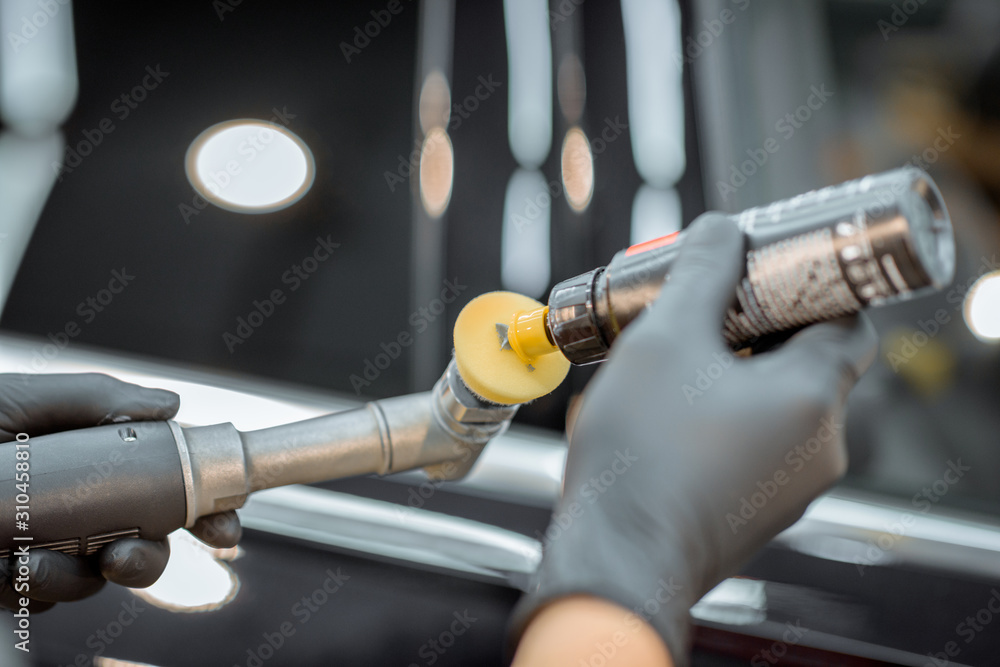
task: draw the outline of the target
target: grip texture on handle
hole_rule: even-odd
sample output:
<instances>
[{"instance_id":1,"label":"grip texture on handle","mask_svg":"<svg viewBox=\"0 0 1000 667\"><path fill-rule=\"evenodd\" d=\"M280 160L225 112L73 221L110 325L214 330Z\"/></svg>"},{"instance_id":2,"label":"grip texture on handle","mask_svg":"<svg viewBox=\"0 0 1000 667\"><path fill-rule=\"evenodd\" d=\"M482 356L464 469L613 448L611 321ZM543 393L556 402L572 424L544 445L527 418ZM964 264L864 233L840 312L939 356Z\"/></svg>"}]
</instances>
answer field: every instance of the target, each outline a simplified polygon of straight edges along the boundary
<instances>
[{"instance_id":1,"label":"grip texture on handle","mask_svg":"<svg viewBox=\"0 0 1000 667\"><path fill-rule=\"evenodd\" d=\"M18 450L15 442L0 444L0 557L8 556L18 546L27 545L31 548L47 548L74 555L91 555L111 541L125 537L159 540L184 525L186 512L184 481L176 441L167 422L135 422L109 425L41 436L27 440L28 447ZM18 509L23 480L17 480L17 451L28 451L27 510ZM19 529L17 511L27 512L27 530ZM31 537L31 541L14 541L14 536Z\"/></svg>"}]
</instances>

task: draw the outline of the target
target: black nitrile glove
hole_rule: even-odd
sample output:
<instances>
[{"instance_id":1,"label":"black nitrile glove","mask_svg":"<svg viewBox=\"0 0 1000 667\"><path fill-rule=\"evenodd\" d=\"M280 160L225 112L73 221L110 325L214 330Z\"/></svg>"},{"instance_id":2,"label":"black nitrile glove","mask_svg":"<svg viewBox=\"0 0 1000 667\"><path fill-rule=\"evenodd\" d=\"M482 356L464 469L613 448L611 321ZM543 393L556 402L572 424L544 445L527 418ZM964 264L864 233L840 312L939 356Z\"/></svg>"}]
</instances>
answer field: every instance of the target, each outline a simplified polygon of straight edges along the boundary
<instances>
[{"instance_id":1,"label":"black nitrile glove","mask_svg":"<svg viewBox=\"0 0 1000 667\"><path fill-rule=\"evenodd\" d=\"M171 419L179 408L179 396L166 390L144 388L100 374L0 374L0 443L13 442L18 433L26 433L32 438L50 433L120 422ZM77 557L42 549L30 550L29 583L30 612L44 611L58 602L79 600L98 592L107 581L138 588L150 586L159 578L167 564L170 549L166 540L158 542L129 538L110 543L90 557ZM241 527L234 511L201 518L191 529L192 534L211 545L222 548L234 546L241 536ZM15 590L10 575L15 566L12 558L0 561L0 607L16 609L23 594ZM13 503L15 489L0 489L0 502Z\"/></svg>"},{"instance_id":2,"label":"black nitrile glove","mask_svg":"<svg viewBox=\"0 0 1000 667\"><path fill-rule=\"evenodd\" d=\"M710 589L737 570L752 554L803 514L808 504L837 480L847 468L843 426L846 395L875 358L877 335L864 315L806 327L778 349L748 358L735 358L722 340L721 325L744 267L743 238L735 224L718 214L706 214L692 226L658 302L623 334L587 390L570 442L563 495L557 505L540 569L512 619L512 638L516 641L537 610L557 598L577 594L591 594L622 605L625 624L640 627L636 617L648 621L663 638L677 666L689 662L689 608Z\"/></svg>"}]
</instances>

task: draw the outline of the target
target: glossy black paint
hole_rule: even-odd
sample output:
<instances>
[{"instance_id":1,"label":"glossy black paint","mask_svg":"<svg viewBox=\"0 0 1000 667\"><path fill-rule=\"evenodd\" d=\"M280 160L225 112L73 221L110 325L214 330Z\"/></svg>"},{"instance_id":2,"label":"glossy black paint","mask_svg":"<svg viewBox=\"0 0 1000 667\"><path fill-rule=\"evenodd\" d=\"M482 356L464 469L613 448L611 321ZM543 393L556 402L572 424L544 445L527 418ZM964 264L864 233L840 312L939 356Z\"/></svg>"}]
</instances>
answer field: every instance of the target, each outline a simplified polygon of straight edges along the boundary
<instances>
[{"instance_id":1,"label":"glossy black paint","mask_svg":"<svg viewBox=\"0 0 1000 667\"><path fill-rule=\"evenodd\" d=\"M196 614L167 612L139 600L115 585L86 601L62 605L33 619L33 657L38 665L89 665L95 653L157 665L271 667L282 665L504 665L503 641L505 620L520 593L507 587L422 569L249 530L242 543L244 555L231 564L243 586L235 600L218 611ZM733 625L716 621L698 621L693 665L708 667L719 665L924 665L954 641L959 651L950 664L988 665L1000 651L1000 638L988 622L972 636L956 627L985 608L1000 583L950 573L869 565L860 576L856 566L769 547L744 570L743 575L766 580L767 624ZM547 525L546 511L496 499L473 498L442 487L426 500L425 509L491 522L499 518L507 529L535 536ZM336 490L406 504L411 486L372 478L361 478L328 485ZM301 601L323 587L331 573L349 576L340 589L309 613ZM453 620L466 613L476 619L442 654L427 643L448 632ZM295 631L259 666L251 657L269 653L258 648L287 622ZM126 608L141 609L113 642L105 644L96 632L108 629ZM806 631L793 642L782 640L788 624Z\"/></svg>"}]
</instances>

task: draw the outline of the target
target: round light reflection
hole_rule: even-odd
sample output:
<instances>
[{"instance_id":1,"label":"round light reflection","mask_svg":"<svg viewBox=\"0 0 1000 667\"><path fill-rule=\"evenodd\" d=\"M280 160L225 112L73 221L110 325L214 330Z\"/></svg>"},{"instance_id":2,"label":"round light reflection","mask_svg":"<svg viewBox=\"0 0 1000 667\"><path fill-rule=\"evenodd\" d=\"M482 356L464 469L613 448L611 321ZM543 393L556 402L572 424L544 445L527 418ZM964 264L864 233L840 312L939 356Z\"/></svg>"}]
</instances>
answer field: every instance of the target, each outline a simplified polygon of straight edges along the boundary
<instances>
[{"instance_id":1,"label":"round light reflection","mask_svg":"<svg viewBox=\"0 0 1000 667\"><path fill-rule=\"evenodd\" d=\"M194 189L208 201L224 209L245 213L265 213L282 209L298 201L312 186L315 176L315 164L311 151L299 137L282 126L261 120L245 119L228 121L209 127L192 142L185 159L185 172Z\"/></svg>"},{"instance_id":2,"label":"round light reflection","mask_svg":"<svg viewBox=\"0 0 1000 667\"><path fill-rule=\"evenodd\" d=\"M419 117L421 128L425 134L438 127L446 128L449 122L451 104L450 87L446 79L440 70L436 69L429 73L423 84L419 100Z\"/></svg>"},{"instance_id":3,"label":"round light reflection","mask_svg":"<svg viewBox=\"0 0 1000 667\"><path fill-rule=\"evenodd\" d=\"M561 160L562 164L562 177L568 203L575 210L579 212L586 209L592 197L594 185L594 177L593 158L590 145L584 132L578 127L573 127L568 131L563 143Z\"/></svg>"},{"instance_id":4,"label":"round light reflection","mask_svg":"<svg viewBox=\"0 0 1000 667\"><path fill-rule=\"evenodd\" d=\"M166 568L160 578L150 587L143 589L130 589L133 594L152 605L169 611L191 613L212 611L223 607L235 598L240 588L240 582L235 572L222 559L233 559L238 552L238 548L227 550L214 549L200 542L182 529L169 535L170 557Z\"/></svg>"},{"instance_id":5,"label":"round light reflection","mask_svg":"<svg viewBox=\"0 0 1000 667\"><path fill-rule=\"evenodd\" d=\"M964 318L969 329L981 340L992 341L1000 340L1000 270L986 275L979 279L973 286L966 297L964 305Z\"/></svg>"},{"instance_id":6,"label":"round light reflection","mask_svg":"<svg viewBox=\"0 0 1000 667\"><path fill-rule=\"evenodd\" d=\"M431 130L426 137L422 146L419 167L421 200L425 210L431 217L438 217L443 214L449 203L453 184L453 149L449 136L444 129L438 127Z\"/></svg>"}]
</instances>

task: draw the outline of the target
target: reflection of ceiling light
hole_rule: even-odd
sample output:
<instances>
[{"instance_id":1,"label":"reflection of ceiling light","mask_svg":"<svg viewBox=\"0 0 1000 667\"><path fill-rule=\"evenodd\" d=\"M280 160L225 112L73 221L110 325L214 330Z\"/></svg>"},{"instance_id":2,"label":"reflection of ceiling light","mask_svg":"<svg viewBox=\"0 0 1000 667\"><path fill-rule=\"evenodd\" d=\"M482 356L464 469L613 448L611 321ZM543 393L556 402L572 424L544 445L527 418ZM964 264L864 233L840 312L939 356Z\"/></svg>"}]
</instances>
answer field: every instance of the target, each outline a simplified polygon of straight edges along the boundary
<instances>
[{"instance_id":1,"label":"reflection of ceiling light","mask_svg":"<svg viewBox=\"0 0 1000 667\"><path fill-rule=\"evenodd\" d=\"M574 53L569 53L563 57L558 70L557 79L557 99L564 116L568 123L573 124L579 122L583 112L586 96L585 76L582 64L578 56Z\"/></svg>"},{"instance_id":2,"label":"reflection of ceiling light","mask_svg":"<svg viewBox=\"0 0 1000 667\"><path fill-rule=\"evenodd\" d=\"M419 101L419 119L422 130L425 134L436 127L446 128L449 123L451 102L449 84L440 70L435 69L428 74L422 86Z\"/></svg>"},{"instance_id":3,"label":"reflection of ceiling light","mask_svg":"<svg viewBox=\"0 0 1000 667\"><path fill-rule=\"evenodd\" d=\"M501 283L504 289L527 295L536 298L541 298L549 284L551 272L551 255L550 240L552 196L544 177L539 170L516 169L509 180L505 197L501 241Z\"/></svg>"},{"instance_id":4,"label":"reflection of ceiling light","mask_svg":"<svg viewBox=\"0 0 1000 667\"><path fill-rule=\"evenodd\" d=\"M211 548L197 540L185 531L176 531L169 536L171 555L164 573L156 583L146 589L131 589L135 595L157 607L177 612L199 612L212 611L225 605L234 599L239 589L239 581L236 575L226 563L220 562L220 558L232 560L236 552L232 549L221 550Z\"/></svg>"},{"instance_id":5,"label":"reflection of ceiling light","mask_svg":"<svg viewBox=\"0 0 1000 667\"><path fill-rule=\"evenodd\" d=\"M563 143L561 160L562 166L562 177L568 203L575 211L583 211L589 203L593 192L594 180L593 158L590 147L585 134L580 128L574 127L568 131Z\"/></svg>"},{"instance_id":6,"label":"reflection of ceiling light","mask_svg":"<svg viewBox=\"0 0 1000 667\"><path fill-rule=\"evenodd\" d=\"M680 231L682 224L682 209L678 192L674 188L660 189L644 183L637 191L632 206L630 245L635 245Z\"/></svg>"},{"instance_id":7,"label":"reflection of ceiling light","mask_svg":"<svg viewBox=\"0 0 1000 667\"><path fill-rule=\"evenodd\" d=\"M93 662L94 667L157 667L148 663L142 663L131 661L117 659L101 656L95 656Z\"/></svg>"},{"instance_id":8,"label":"reflection of ceiling light","mask_svg":"<svg viewBox=\"0 0 1000 667\"><path fill-rule=\"evenodd\" d=\"M504 7L509 77L507 90L508 104L508 138L512 154L522 168L539 168L550 153L553 129L552 108L552 27L549 20L549 3L545 0L504 0Z\"/></svg>"},{"instance_id":9,"label":"reflection of ceiling light","mask_svg":"<svg viewBox=\"0 0 1000 667\"><path fill-rule=\"evenodd\" d=\"M621 7L624 32L628 117L628 128L635 167L644 181L658 188L666 188L675 185L686 170L683 70L687 68L675 58L683 51L680 4L673 0L622 0Z\"/></svg>"},{"instance_id":10,"label":"reflection of ceiling light","mask_svg":"<svg viewBox=\"0 0 1000 667\"><path fill-rule=\"evenodd\" d=\"M764 581L739 578L728 578L707 593L691 609L691 615L698 619L733 625L751 625L760 623L766 619L767 599Z\"/></svg>"},{"instance_id":11,"label":"reflection of ceiling light","mask_svg":"<svg viewBox=\"0 0 1000 667\"><path fill-rule=\"evenodd\" d=\"M420 195L425 210L431 217L438 217L444 212L450 200L453 180L453 151L451 142L446 132L440 128L434 128L426 137L421 148L420 165Z\"/></svg>"},{"instance_id":12,"label":"reflection of ceiling light","mask_svg":"<svg viewBox=\"0 0 1000 667\"><path fill-rule=\"evenodd\" d=\"M264 213L282 209L298 201L312 186L315 175L315 165L311 151L299 137L278 124L249 119L223 122L206 129L191 143L185 159L185 168L188 179L202 197L221 208L242 213Z\"/></svg>"},{"instance_id":13,"label":"reflection of ceiling light","mask_svg":"<svg viewBox=\"0 0 1000 667\"><path fill-rule=\"evenodd\" d=\"M967 326L979 339L987 341L1000 341L1000 270L981 277L972 287L966 297L964 305L964 316Z\"/></svg>"},{"instance_id":14,"label":"reflection of ceiling light","mask_svg":"<svg viewBox=\"0 0 1000 667\"><path fill-rule=\"evenodd\" d=\"M0 4L0 33L12 48L0 57L0 112L6 129L15 131L23 138L42 138L58 131L75 106L79 85L72 9L65 0L55 3L38 0L2 0ZM83 132L82 140L88 143L89 131L98 135L98 143L103 139L98 129Z\"/></svg>"}]
</instances>

